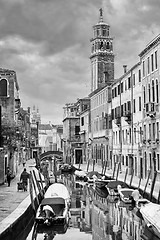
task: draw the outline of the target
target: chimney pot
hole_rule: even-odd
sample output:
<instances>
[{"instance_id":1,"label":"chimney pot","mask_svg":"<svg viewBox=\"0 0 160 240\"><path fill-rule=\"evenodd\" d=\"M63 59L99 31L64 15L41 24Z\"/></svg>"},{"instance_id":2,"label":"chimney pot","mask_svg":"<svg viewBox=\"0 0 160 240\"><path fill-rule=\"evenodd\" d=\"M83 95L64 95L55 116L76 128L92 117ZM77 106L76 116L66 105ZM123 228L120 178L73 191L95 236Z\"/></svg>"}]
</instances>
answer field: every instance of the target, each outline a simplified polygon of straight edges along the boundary
<instances>
[{"instance_id":1,"label":"chimney pot","mask_svg":"<svg viewBox=\"0 0 160 240\"><path fill-rule=\"evenodd\" d=\"M124 71L125 74L127 71L127 65L123 65Z\"/></svg>"}]
</instances>

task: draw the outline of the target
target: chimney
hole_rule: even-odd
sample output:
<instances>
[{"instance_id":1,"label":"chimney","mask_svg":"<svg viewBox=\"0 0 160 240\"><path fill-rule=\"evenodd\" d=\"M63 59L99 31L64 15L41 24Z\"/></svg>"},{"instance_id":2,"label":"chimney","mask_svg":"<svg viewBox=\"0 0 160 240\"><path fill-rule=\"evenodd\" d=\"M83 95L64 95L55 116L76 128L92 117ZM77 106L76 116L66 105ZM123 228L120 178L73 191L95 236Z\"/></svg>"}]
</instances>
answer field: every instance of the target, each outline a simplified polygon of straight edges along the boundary
<instances>
[{"instance_id":1,"label":"chimney","mask_svg":"<svg viewBox=\"0 0 160 240\"><path fill-rule=\"evenodd\" d=\"M124 75L127 71L127 65L123 65L124 71Z\"/></svg>"}]
</instances>

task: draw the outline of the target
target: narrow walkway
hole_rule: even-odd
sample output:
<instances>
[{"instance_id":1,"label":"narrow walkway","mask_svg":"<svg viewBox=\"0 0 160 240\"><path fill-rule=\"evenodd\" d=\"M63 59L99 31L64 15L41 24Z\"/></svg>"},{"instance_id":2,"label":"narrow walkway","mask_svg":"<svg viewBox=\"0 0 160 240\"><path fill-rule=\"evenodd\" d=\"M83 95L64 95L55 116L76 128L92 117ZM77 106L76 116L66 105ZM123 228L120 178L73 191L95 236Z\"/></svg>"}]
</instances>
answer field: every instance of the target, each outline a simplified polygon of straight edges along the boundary
<instances>
[{"instance_id":1,"label":"narrow walkway","mask_svg":"<svg viewBox=\"0 0 160 240\"><path fill-rule=\"evenodd\" d=\"M11 184L9 188L6 182L5 184L0 186L0 222L15 210L18 206L29 194L29 191L25 192L21 190L18 191L17 188L17 182L19 182L20 178L20 174L21 174L24 168L22 164L18 166L18 172L16 176L11 182ZM31 159L26 162L26 168L28 173L29 173L32 167L35 166L35 160L33 159Z\"/></svg>"}]
</instances>

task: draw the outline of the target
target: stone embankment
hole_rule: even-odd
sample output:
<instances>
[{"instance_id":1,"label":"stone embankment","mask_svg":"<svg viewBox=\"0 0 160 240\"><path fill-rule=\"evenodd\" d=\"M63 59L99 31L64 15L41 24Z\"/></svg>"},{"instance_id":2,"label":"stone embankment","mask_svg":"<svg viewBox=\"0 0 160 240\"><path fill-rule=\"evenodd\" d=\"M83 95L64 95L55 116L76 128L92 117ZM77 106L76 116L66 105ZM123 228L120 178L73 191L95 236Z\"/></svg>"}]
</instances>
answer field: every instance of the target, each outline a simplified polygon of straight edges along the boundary
<instances>
[{"instance_id":1,"label":"stone embankment","mask_svg":"<svg viewBox=\"0 0 160 240\"><path fill-rule=\"evenodd\" d=\"M35 167L35 161L33 160L28 160L26 166L27 171L30 172L31 175L29 183L30 185L30 192L17 191L17 182L19 181L19 177L21 172L19 172L19 176L16 177L11 184L11 188L6 186L1 186L0 189L0 193L6 194L5 195L5 199L2 199L0 206L4 209L3 205L7 206L7 202L9 204L8 208L5 209L5 216L4 214L2 219L1 217L0 224L0 240L9 240L14 239L18 240L22 239L22 234L24 239L25 229L32 225L33 224L35 212L43 195L45 191L45 185L43 176L39 173ZM21 202L18 201L17 206L14 201L15 200L16 200L18 195L19 197L21 194Z\"/></svg>"}]
</instances>

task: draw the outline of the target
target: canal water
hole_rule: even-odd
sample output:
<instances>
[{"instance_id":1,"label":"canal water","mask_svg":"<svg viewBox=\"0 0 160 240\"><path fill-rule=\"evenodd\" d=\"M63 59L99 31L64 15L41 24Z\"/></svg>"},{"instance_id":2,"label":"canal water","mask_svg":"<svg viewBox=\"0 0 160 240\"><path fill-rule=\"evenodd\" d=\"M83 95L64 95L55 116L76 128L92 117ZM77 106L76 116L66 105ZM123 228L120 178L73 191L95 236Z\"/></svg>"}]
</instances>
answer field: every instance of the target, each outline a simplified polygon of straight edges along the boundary
<instances>
[{"instance_id":1,"label":"canal water","mask_svg":"<svg viewBox=\"0 0 160 240\"><path fill-rule=\"evenodd\" d=\"M28 230L27 237L23 238L23 240L49 240L53 239L60 240L106 240L142 240L140 239L149 240L158 240L159 238L154 235L148 228L145 223L142 217L136 208L134 208L129 204L124 204L117 198L109 196L105 191L98 189L93 186L78 180L75 175L61 175L60 178L65 184L70 192L71 198L71 207L70 211L71 215L69 226L55 226L51 228L44 229L40 228L33 224Z\"/></svg>"}]
</instances>

